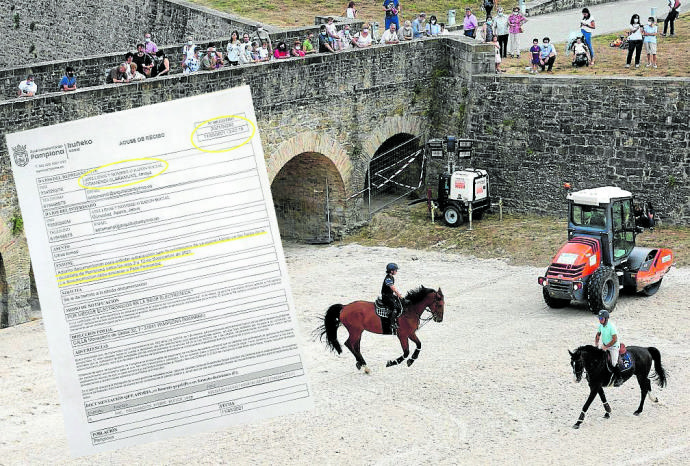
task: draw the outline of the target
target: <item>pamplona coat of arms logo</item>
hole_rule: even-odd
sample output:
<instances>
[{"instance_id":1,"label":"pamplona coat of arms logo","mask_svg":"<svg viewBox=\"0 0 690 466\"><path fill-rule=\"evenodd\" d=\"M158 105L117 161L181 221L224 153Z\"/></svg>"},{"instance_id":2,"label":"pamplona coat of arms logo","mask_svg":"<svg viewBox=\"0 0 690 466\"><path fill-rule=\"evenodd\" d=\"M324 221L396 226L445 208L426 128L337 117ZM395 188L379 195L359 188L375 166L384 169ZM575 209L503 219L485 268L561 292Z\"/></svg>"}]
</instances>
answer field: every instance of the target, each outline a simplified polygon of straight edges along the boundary
<instances>
[{"instance_id":1,"label":"pamplona coat of arms logo","mask_svg":"<svg viewBox=\"0 0 690 466\"><path fill-rule=\"evenodd\" d=\"M26 149L26 145L18 145L12 148L13 154L14 159L16 164L21 167L25 167L29 161L29 155Z\"/></svg>"}]
</instances>

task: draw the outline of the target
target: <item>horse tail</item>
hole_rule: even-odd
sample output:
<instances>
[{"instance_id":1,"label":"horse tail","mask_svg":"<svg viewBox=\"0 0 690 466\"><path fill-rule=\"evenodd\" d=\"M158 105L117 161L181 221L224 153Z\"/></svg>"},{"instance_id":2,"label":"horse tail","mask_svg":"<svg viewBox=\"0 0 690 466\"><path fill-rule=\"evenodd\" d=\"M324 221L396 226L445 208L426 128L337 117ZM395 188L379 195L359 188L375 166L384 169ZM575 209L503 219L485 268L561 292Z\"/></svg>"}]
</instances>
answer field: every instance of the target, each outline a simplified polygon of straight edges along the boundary
<instances>
[{"instance_id":1,"label":"horse tail","mask_svg":"<svg viewBox=\"0 0 690 466\"><path fill-rule=\"evenodd\" d=\"M657 384L661 387L665 387L667 382L665 371L661 364L661 358L660 353L658 349L654 347L649 347L647 348L653 359L654 363L654 369L656 373Z\"/></svg>"},{"instance_id":2,"label":"horse tail","mask_svg":"<svg viewBox=\"0 0 690 466\"><path fill-rule=\"evenodd\" d=\"M340 321L339 317L343 306L342 304L335 304L330 306L325 315L323 320L324 322L317 330L321 332L319 337L322 341L324 334L326 337L326 343L329 348L339 354L342 354L342 349L337 337L337 330L340 325Z\"/></svg>"}]
</instances>

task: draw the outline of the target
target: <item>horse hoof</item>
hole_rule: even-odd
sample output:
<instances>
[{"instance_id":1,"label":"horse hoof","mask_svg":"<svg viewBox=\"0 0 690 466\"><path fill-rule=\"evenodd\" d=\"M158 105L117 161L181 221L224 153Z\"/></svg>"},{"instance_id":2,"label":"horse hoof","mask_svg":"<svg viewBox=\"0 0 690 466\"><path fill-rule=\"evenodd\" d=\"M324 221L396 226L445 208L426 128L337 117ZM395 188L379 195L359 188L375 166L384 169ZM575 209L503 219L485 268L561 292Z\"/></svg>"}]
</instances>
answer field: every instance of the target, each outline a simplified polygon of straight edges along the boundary
<instances>
[{"instance_id":1,"label":"horse hoof","mask_svg":"<svg viewBox=\"0 0 690 466\"><path fill-rule=\"evenodd\" d=\"M387 360L386 367L390 367L396 364L393 361L389 360L388 362Z\"/></svg>"},{"instance_id":2,"label":"horse hoof","mask_svg":"<svg viewBox=\"0 0 690 466\"><path fill-rule=\"evenodd\" d=\"M576 423L573 425L573 429L579 429L580 427L580 423Z\"/></svg>"},{"instance_id":3,"label":"horse hoof","mask_svg":"<svg viewBox=\"0 0 690 466\"><path fill-rule=\"evenodd\" d=\"M612 416L609 415L611 414L607 412L607 413L604 414L604 418L606 419L608 419Z\"/></svg>"},{"instance_id":4,"label":"horse hoof","mask_svg":"<svg viewBox=\"0 0 690 466\"><path fill-rule=\"evenodd\" d=\"M358 362L357 361L356 366L357 370L360 370L363 365L362 363Z\"/></svg>"},{"instance_id":5,"label":"horse hoof","mask_svg":"<svg viewBox=\"0 0 690 466\"><path fill-rule=\"evenodd\" d=\"M638 410L639 411L635 411L633 414L636 416L639 416L640 415L642 411Z\"/></svg>"},{"instance_id":6,"label":"horse hoof","mask_svg":"<svg viewBox=\"0 0 690 466\"><path fill-rule=\"evenodd\" d=\"M414 359L408 359L407 362L408 367L409 367L414 363Z\"/></svg>"},{"instance_id":7,"label":"horse hoof","mask_svg":"<svg viewBox=\"0 0 690 466\"><path fill-rule=\"evenodd\" d=\"M371 372L372 371L368 368L369 367L365 365L364 368L364 373L366 374L370 374Z\"/></svg>"}]
</instances>

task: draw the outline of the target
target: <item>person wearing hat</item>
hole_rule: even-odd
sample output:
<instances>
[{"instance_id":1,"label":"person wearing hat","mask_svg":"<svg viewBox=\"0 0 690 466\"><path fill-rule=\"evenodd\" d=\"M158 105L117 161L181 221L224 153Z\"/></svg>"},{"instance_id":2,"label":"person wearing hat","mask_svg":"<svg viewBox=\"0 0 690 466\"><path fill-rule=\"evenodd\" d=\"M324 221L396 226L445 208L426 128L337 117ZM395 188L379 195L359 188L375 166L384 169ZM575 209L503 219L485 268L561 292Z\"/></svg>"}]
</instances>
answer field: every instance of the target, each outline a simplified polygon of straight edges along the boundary
<instances>
[{"instance_id":1,"label":"person wearing hat","mask_svg":"<svg viewBox=\"0 0 690 466\"><path fill-rule=\"evenodd\" d=\"M393 263L389 263L386 267L386 275L382 284L381 293L382 300L386 306L392 311L392 315L397 318L402 314L402 304L401 300L402 296L398 291L394 284L395 284L394 276L397 274L398 268L397 264Z\"/></svg>"},{"instance_id":2,"label":"person wearing hat","mask_svg":"<svg viewBox=\"0 0 690 466\"><path fill-rule=\"evenodd\" d=\"M426 14L423 12L418 14L416 19L412 23L413 36L415 39L423 37L426 31Z\"/></svg>"},{"instance_id":3,"label":"person wearing hat","mask_svg":"<svg viewBox=\"0 0 690 466\"><path fill-rule=\"evenodd\" d=\"M478 22L476 16L472 13L471 8L467 7L465 10L465 16L463 20L463 32L465 36L473 38L476 37L476 30L478 26Z\"/></svg>"},{"instance_id":4,"label":"person wearing hat","mask_svg":"<svg viewBox=\"0 0 690 466\"><path fill-rule=\"evenodd\" d=\"M271 40L270 36L261 23L258 23L254 35L250 41L255 42L261 44L266 41L268 51L271 56L273 53L273 49Z\"/></svg>"},{"instance_id":5,"label":"person wearing hat","mask_svg":"<svg viewBox=\"0 0 690 466\"><path fill-rule=\"evenodd\" d=\"M598 312L599 325L597 333L595 337L595 346L609 353L610 355L614 378L618 375L618 368L617 366L620 346L620 342L617 330L614 324L609 320L609 312L603 309Z\"/></svg>"}]
</instances>

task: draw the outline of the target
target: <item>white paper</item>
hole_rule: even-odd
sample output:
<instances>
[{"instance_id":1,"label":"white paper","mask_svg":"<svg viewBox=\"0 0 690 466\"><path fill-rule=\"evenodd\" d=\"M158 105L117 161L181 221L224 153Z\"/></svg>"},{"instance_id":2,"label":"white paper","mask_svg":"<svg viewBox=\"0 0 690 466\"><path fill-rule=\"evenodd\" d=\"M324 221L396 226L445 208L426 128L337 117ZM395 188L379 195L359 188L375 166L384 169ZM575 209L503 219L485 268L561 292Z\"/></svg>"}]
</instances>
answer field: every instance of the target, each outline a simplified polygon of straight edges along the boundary
<instances>
[{"instance_id":1,"label":"white paper","mask_svg":"<svg viewBox=\"0 0 690 466\"><path fill-rule=\"evenodd\" d=\"M70 448L76 456L222 427L309 408L311 400L296 334L294 308L249 88L242 87L7 135L7 141L51 353L59 388Z\"/></svg>"}]
</instances>

